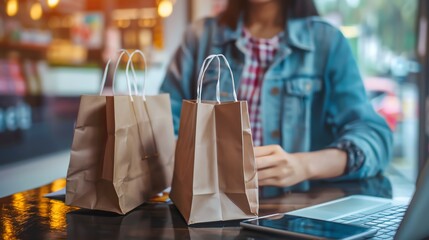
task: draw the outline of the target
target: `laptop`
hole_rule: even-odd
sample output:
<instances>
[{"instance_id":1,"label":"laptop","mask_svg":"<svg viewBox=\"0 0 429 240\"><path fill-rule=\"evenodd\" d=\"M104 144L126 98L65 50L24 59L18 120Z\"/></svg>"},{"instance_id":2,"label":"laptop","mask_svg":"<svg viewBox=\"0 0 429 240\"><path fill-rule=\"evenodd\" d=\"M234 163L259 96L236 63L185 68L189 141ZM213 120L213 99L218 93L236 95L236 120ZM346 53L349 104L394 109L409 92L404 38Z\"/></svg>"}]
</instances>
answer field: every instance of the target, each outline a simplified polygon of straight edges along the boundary
<instances>
[{"instance_id":1,"label":"laptop","mask_svg":"<svg viewBox=\"0 0 429 240\"><path fill-rule=\"evenodd\" d=\"M428 219L429 209L429 162L427 162L421 172L418 180L416 184L416 189L410 203L399 202L394 200L382 198L359 195L355 195L301 209L289 212L286 214L303 217L331 221L335 222L355 224L373 228L378 230L373 239L396 239L400 240L417 239L422 239L429 236L429 223Z\"/></svg>"}]
</instances>

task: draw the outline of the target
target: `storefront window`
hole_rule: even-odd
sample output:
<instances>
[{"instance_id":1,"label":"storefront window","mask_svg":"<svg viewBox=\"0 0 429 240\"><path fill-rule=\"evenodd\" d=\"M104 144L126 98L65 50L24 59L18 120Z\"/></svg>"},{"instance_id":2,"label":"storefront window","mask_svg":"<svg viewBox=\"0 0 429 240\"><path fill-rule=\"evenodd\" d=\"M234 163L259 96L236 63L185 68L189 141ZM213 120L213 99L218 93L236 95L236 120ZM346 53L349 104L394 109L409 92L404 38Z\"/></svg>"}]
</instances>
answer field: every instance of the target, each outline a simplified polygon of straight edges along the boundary
<instances>
[{"instance_id":1,"label":"storefront window","mask_svg":"<svg viewBox=\"0 0 429 240\"><path fill-rule=\"evenodd\" d=\"M151 95L157 93L170 57L181 39L181 35L187 24L187 1L152 0L146 1L89 1L79 0L67 1L61 0L48 7L48 1L7 0L0 3L0 165L14 163L58 152L69 151L81 95L88 94L99 94L103 72L108 59L116 60L119 49L133 50L138 49L144 52L148 61L146 93ZM125 56L120 64L114 88L117 94L128 94L125 70L127 60ZM137 86L142 89L145 64L137 57L133 60L138 79ZM106 94L112 92L113 67L110 67L110 72L106 86Z\"/></svg>"}]
</instances>

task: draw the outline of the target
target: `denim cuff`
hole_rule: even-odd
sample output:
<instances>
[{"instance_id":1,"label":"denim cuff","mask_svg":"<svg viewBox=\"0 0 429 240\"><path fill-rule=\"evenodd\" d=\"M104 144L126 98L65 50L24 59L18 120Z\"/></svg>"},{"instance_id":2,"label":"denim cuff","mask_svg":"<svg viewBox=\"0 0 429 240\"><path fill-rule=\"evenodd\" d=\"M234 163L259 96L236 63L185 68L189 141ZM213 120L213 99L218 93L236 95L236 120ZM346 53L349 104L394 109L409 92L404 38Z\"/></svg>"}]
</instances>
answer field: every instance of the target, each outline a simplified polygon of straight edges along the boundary
<instances>
[{"instance_id":1,"label":"denim cuff","mask_svg":"<svg viewBox=\"0 0 429 240\"><path fill-rule=\"evenodd\" d=\"M365 161L365 155L363 151L351 141L347 140L341 140L338 142L330 147L345 151L347 154L347 165L345 175L358 171L361 168Z\"/></svg>"}]
</instances>

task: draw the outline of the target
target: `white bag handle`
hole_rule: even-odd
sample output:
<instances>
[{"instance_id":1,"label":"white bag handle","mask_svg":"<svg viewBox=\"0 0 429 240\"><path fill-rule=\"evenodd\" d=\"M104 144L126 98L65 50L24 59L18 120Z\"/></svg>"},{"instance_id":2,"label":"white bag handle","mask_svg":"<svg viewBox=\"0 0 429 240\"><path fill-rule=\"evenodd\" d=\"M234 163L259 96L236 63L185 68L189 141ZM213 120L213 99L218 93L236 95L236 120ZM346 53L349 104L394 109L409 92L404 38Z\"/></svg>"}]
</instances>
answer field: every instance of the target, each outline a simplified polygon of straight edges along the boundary
<instances>
[{"instance_id":1,"label":"white bag handle","mask_svg":"<svg viewBox=\"0 0 429 240\"><path fill-rule=\"evenodd\" d=\"M221 70L220 59L221 57L224 61L226 65L229 70L232 82L233 93L234 101L237 102L237 96L235 88L235 83L234 78L231 67L230 67L229 63L226 58L223 54L212 54L207 57L203 62L202 66L199 73L197 84L197 103L201 103L202 93L202 85L204 77L205 74L208 68L212 61L216 58L218 61L218 77L216 87L216 99L217 103L220 103L220 82Z\"/></svg>"},{"instance_id":2,"label":"white bag handle","mask_svg":"<svg viewBox=\"0 0 429 240\"><path fill-rule=\"evenodd\" d=\"M146 89L147 71L147 62L146 58L144 54L141 50L135 50L130 56L127 65L126 69L126 73L127 79L129 75L128 74L130 64L132 66L134 66L130 63L132 63L133 56L137 53L143 58L144 62L145 69L144 70L143 86L142 89L142 97L143 101L146 101L145 94ZM135 79L135 94L138 95L137 88L137 81L135 75L134 68L132 67L133 72ZM129 85L129 82L128 83Z\"/></svg>"},{"instance_id":3,"label":"white bag handle","mask_svg":"<svg viewBox=\"0 0 429 240\"><path fill-rule=\"evenodd\" d=\"M118 51L120 54L116 63L116 64L113 76L112 85L112 90L114 96L115 94L115 83L117 70L119 66L121 60L124 54L126 54L130 59L130 55L128 51L124 49L121 49ZM101 96L104 89L105 84L109 67L111 62L111 59L109 59L106 65L103 75L101 86L99 94ZM128 85L129 95L131 98L132 99L131 95L131 90L129 80L129 78L127 74L126 78ZM131 66L133 73L134 84L136 82L136 77L134 67L132 64ZM137 88L137 87L134 85L135 87L135 92Z\"/></svg>"}]
</instances>

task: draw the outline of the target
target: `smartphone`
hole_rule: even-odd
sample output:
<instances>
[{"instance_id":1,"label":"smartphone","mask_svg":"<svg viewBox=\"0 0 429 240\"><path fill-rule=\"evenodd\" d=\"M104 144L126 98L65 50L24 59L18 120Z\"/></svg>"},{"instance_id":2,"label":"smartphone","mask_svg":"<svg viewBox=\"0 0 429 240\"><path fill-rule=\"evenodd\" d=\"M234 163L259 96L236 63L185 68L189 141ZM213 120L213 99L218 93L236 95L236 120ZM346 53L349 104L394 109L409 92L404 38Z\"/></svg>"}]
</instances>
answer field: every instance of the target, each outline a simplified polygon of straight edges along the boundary
<instances>
[{"instance_id":1,"label":"smartphone","mask_svg":"<svg viewBox=\"0 0 429 240\"><path fill-rule=\"evenodd\" d=\"M370 237L376 234L377 230L367 227L356 225L333 222L296 216L285 214L275 214L271 215L242 221L240 224L243 228L247 228L253 230L261 231L278 234L301 238L310 239L360 239Z\"/></svg>"}]
</instances>

